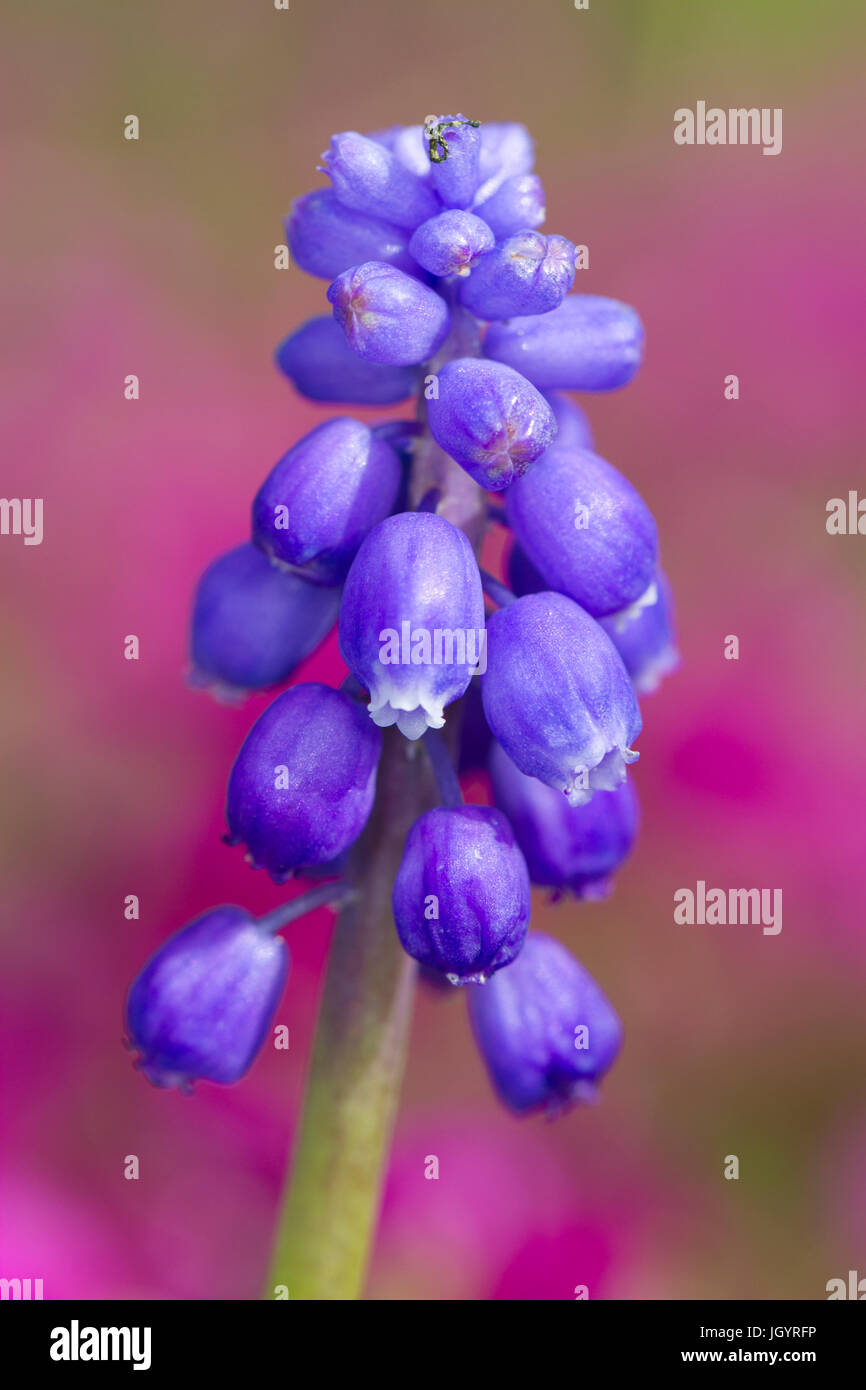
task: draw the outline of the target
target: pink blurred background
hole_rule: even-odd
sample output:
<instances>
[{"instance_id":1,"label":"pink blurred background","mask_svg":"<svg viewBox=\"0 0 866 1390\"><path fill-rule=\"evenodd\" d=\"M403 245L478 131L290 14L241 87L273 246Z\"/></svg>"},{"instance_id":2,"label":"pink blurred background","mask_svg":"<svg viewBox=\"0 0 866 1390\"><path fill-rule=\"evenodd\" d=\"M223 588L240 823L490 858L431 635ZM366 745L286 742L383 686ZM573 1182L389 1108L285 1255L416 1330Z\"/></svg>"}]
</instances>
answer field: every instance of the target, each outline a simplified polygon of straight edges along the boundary
<instances>
[{"instance_id":1,"label":"pink blurred background","mask_svg":"<svg viewBox=\"0 0 866 1390\"><path fill-rule=\"evenodd\" d=\"M331 919L326 910L288 930L295 967L277 1019L290 1027L290 1052L265 1051L247 1080L231 1090L202 1085L192 1099L149 1089L121 1047L123 994L132 975L164 935L215 902L266 910L282 895L220 842L226 772L264 697L231 711L184 687L189 594L208 560L245 537L251 496L280 453L327 413L297 398L270 363L277 339L324 305L324 283L272 268L290 200L322 180L314 169L332 131L420 120L428 110L464 109L482 119L522 119L535 134L551 229L591 248L575 288L633 302L647 324L647 363L630 388L585 404L600 450L633 480L655 511L678 604L683 667L647 704L636 781L644 812L641 842L606 904L550 908L538 894L533 922L563 939L596 975L626 1023L626 1046L598 1105L555 1124L512 1119L492 1096L459 999L421 990L368 1296L387 1299L568 1299L584 1283L593 1298L823 1298L826 1280L866 1266L864 1025L864 538L827 535L825 503L865 484L863 465L863 175L855 119L864 19L807 4L643 0L576 11L569 3L300 4L278 13L264 0L69 6L51 1L4 19L2 179L9 216L3 295L3 496L45 498L44 544L0 536L3 929L0 992L0 1276L43 1277L46 1297L256 1298L263 1277L279 1184L301 1097ZM784 152L675 147L672 112L696 103L784 108ZM783 889L784 930L675 925L672 894L696 883ZM338 681L344 671L333 640L301 670L304 678ZM121 138L128 112L142 121L137 144ZM141 400L123 400L126 374L140 375ZM124 896L140 895L141 920L124 920ZM123 637L135 633L142 659L123 660ZM740 400L723 399L726 374L740 376ZM440 1157L439 1182L424 1180L425 1155ZM739 1155L740 1181L722 1177L727 1154ZM727 634L740 637L740 660L722 658ZM139 1156L140 1180L123 1179L126 1155Z\"/></svg>"}]
</instances>

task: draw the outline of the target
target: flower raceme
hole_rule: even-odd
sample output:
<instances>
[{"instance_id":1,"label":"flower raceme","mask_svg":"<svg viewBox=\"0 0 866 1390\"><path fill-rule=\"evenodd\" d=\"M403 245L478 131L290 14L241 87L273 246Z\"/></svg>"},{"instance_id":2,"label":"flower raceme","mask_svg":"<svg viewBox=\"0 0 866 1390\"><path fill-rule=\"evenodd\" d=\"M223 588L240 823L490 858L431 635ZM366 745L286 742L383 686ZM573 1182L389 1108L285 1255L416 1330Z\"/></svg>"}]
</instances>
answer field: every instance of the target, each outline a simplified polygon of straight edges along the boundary
<instances>
[{"instance_id":1,"label":"flower raceme","mask_svg":"<svg viewBox=\"0 0 866 1390\"><path fill-rule=\"evenodd\" d=\"M250 539L207 569L196 592L191 637L195 681L219 694L263 691L288 680L335 624L349 675L341 690L303 682L278 693L250 729L228 778L226 839L280 884L298 872L324 881L260 923L238 908L214 908L165 942L132 985L126 1019L145 1074L160 1084L235 1081L248 1069L269 1025L287 972L288 952L273 933L313 906L346 892L382 833L382 815L371 818L383 737L430 761L442 803L412 823L393 885L393 916L401 944L426 970L467 989L477 1042L502 1100L516 1112L561 1109L590 1095L618 1052L622 1027L598 986L558 942L530 931L530 882L587 900L602 896L633 845L638 814L626 774L641 725L637 698L675 663L669 586L659 570L655 522L644 500L615 468L595 454L588 417L563 391L606 392L628 383L643 358L643 329L635 310L615 300L574 292L575 246L567 237L543 232L545 199L528 130L516 122L482 122L460 113L372 132L334 134L320 166L328 182L296 199L285 225L294 265L326 282L330 312L308 320L279 343L276 364L301 397L345 412L316 426L278 459L254 498ZM437 735L459 703L466 707L459 765L478 769L489 760L496 807L464 805L448 742ZM479 535L467 522L486 513L514 532L509 569L512 591L478 569ZM345 408L394 406L419 393L418 419L362 423ZM483 491L504 493L505 507L488 504ZM497 610L486 620L484 590ZM355 928L366 930L361 902Z\"/></svg>"}]
</instances>

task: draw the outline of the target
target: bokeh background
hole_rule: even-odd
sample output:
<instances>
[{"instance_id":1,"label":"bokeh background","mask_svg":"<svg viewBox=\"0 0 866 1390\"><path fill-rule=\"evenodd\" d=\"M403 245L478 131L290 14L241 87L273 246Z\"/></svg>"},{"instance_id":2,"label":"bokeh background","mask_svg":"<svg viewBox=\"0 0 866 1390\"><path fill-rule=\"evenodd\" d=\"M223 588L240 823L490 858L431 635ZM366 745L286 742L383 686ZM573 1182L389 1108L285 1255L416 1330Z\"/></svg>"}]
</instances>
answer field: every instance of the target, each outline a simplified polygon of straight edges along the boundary
<instances>
[{"instance_id":1,"label":"bokeh background","mask_svg":"<svg viewBox=\"0 0 866 1390\"><path fill-rule=\"evenodd\" d=\"M272 266L290 200L321 180L314 167L332 131L418 121L431 109L524 121L535 134L551 229L591 248L575 287L635 303L647 324L647 364L627 390L587 401L600 449L633 480L654 509L678 602L683 668L647 703L636 778L644 815L641 843L607 904L535 906L535 924L560 936L597 976L627 1023L627 1044L598 1105L554 1124L511 1119L491 1094L459 999L421 992L368 1294L378 1299L568 1299L584 1283L593 1298L823 1298L827 1279L866 1267L866 1082L864 1072L865 538L827 536L826 500L866 486L863 464L864 187L859 123L863 9L786 0L595 0L581 13L567 0L440 0L432 7L395 0L296 0L282 13L267 0L149 0L148 5L50 1L4 13L0 84L4 237L2 495L45 498L44 544L1 537L2 977L0 984L0 1275L44 1277L46 1297L256 1298L284 1164L298 1112L331 922L326 911L289 929L295 969L277 1019L290 1027L290 1052L265 1051L245 1083L228 1090L202 1084L192 1099L149 1089L120 1045L126 982L163 936L214 902L268 909L281 894L220 842L226 771L263 698L231 711L184 686L188 595L210 558L245 537L250 498L279 454L327 413L297 398L270 362L276 341L324 304L324 284ZM697 102L784 108L784 152L675 147L672 112ZM783 888L784 931L675 925L672 894L702 878L713 885ZM336 681L344 669L332 641L301 673ZM139 143L121 138L125 114L140 115ZM139 635L141 660L123 660L123 637ZM140 375L141 400L123 400L126 374ZM123 920L128 893L141 895L141 920ZM740 375L741 399L723 399L724 376ZM740 1181L723 1179L725 1155L740 1156ZM440 1181L424 1181L425 1155L439 1155ZM740 661L722 659L727 634L740 637ZM140 1157L140 1181L122 1177L127 1154Z\"/></svg>"}]
</instances>

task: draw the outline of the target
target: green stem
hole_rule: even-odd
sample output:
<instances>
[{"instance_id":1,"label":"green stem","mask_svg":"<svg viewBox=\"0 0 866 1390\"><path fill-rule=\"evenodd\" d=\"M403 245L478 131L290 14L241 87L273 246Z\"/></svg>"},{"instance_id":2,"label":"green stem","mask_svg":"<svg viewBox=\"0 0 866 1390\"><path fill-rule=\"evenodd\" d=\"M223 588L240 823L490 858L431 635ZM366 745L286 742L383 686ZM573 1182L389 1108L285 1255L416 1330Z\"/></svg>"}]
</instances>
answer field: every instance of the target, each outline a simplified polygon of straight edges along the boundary
<instances>
[{"instance_id":1,"label":"green stem","mask_svg":"<svg viewBox=\"0 0 866 1390\"><path fill-rule=\"evenodd\" d=\"M294 921L323 905L330 904L336 907L347 904L354 896L354 890L343 880L333 880L312 888L260 918L257 925L262 932L268 934L275 934Z\"/></svg>"},{"instance_id":2,"label":"green stem","mask_svg":"<svg viewBox=\"0 0 866 1390\"><path fill-rule=\"evenodd\" d=\"M428 760L394 728L385 733L374 811L354 855L357 899L342 912L334 932L300 1134L295 1153L291 1181L285 1191L266 1296L313 1300L346 1300L360 1298L401 1080L411 1016L415 964L401 949L391 913L391 890L408 830L415 818L437 800Z\"/></svg>"}]
</instances>

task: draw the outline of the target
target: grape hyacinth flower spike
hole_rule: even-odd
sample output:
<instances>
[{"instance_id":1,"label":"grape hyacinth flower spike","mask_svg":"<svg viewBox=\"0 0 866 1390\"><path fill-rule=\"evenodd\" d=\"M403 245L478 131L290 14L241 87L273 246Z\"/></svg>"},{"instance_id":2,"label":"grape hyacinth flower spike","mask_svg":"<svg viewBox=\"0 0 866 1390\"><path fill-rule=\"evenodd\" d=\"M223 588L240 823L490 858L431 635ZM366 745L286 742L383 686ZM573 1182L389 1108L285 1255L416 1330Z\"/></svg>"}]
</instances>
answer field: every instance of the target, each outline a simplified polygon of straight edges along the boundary
<instances>
[{"instance_id":1,"label":"grape hyacinth flower spike","mask_svg":"<svg viewBox=\"0 0 866 1390\"><path fill-rule=\"evenodd\" d=\"M192 625L193 679L223 692L265 689L290 679L338 618L339 650L350 672L339 688L307 681L277 693L244 738L228 779L225 838L280 885L297 873L322 881L257 921L241 907L214 907L167 940L141 969L127 997L127 1029L145 1075L162 1086L235 1082L245 1074L269 1032L288 972L288 950L274 933L324 902L339 903L292 1171L278 1217L267 1296L337 1300L361 1296L408 1036L416 966L466 988L477 1043L499 1095L515 1113L558 1112L592 1096L619 1049L623 1028L600 988L563 946L529 928L531 882L590 901L603 892L635 840L636 800L626 773L641 726L637 698L673 664L669 589L659 569L655 521L629 482L593 452L590 422L564 391L614 391L629 382L643 359L644 331L635 309L611 298L574 293L575 247L571 239L542 229L546 205L531 136L519 122L486 122L459 113L369 132L334 134L319 166L328 181L295 200L285 226L294 266L326 283L321 312L287 335L276 349L276 365L297 393L316 407L336 407L273 465L260 459L250 541L216 560L198 583ZM517 596L477 563L488 524L513 530L508 574ZM464 803L454 760L476 780L489 754L495 807ZM416 417L359 422L351 408L396 406L417 395ZM590 525L574 527L582 505Z\"/></svg>"}]
</instances>

